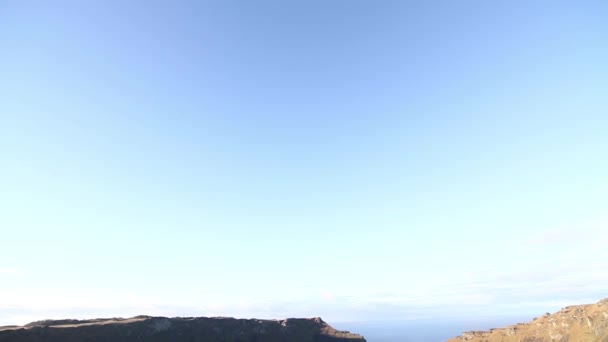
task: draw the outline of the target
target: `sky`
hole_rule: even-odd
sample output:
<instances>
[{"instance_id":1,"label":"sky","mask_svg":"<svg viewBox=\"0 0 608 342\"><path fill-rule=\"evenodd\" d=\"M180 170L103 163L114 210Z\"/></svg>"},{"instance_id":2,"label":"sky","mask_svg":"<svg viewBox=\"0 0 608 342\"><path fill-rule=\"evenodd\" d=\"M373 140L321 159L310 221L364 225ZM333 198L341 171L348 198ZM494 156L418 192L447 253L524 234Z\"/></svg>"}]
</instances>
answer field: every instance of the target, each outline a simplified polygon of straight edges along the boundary
<instances>
[{"instance_id":1,"label":"sky","mask_svg":"<svg viewBox=\"0 0 608 342\"><path fill-rule=\"evenodd\" d=\"M44 318L82 318L137 315L194 316L210 315L267 318L320 316L330 322L469 318L508 315L539 315L566 305L596 301L608 295L608 208L608 1L363 1L359 0L257 1L42 1L0 0L0 324L21 324Z\"/></svg>"}]
</instances>

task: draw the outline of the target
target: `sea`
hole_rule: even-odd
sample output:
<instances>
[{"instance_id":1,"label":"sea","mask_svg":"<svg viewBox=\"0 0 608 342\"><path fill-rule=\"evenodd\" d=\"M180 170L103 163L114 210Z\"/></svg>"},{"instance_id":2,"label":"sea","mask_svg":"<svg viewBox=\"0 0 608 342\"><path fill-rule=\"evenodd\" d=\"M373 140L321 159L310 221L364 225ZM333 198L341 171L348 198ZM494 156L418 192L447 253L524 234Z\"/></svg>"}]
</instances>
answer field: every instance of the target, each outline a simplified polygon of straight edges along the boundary
<instances>
[{"instance_id":1,"label":"sea","mask_svg":"<svg viewBox=\"0 0 608 342\"><path fill-rule=\"evenodd\" d=\"M506 317L504 318L483 319L475 320L448 320L444 321L430 320L388 321L349 322L329 323L335 328L339 330L347 330L364 336L368 342L440 342L459 335L463 332L475 330L485 330L510 325L515 323L528 321L530 317Z\"/></svg>"}]
</instances>

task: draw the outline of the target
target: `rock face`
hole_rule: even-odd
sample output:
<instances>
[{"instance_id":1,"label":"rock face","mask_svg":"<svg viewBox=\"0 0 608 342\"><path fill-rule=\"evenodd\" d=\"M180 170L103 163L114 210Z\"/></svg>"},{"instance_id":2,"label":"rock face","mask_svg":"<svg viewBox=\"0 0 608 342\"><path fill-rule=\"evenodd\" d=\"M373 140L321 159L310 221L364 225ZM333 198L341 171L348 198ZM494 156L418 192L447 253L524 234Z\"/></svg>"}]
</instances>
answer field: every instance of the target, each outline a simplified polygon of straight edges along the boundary
<instances>
[{"instance_id":1,"label":"rock face","mask_svg":"<svg viewBox=\"0 0 608 342\"><path fill-rule=\"evenodd\" d=\"M319 318L305 319L267 320L222 318L207 318L203 317L187 318L173 318L142 316L138 316L127 319L118 318L106 319L82 320L53 320L33 322L24 326L14 326L0 327L0 342L41 341L50 342L103 341L122 342L139 341L162 342L288 342L366 342L362 336L344 331L337 331Z\"/></svg>"},{"instance_id":2,"label":"rock face","mask_svg":"<svg viewBox=\"0 0 608 342\"><path fill-rule=\"evenodd\" d=\"M494 342L498 341L505 342L583 342L608 342L608 298L594 304L569 306L553 314L547 313L528 322L488 331L479 331L465 332L461 336L448 340L448 342Z\"/></svg>"}]
</instances>

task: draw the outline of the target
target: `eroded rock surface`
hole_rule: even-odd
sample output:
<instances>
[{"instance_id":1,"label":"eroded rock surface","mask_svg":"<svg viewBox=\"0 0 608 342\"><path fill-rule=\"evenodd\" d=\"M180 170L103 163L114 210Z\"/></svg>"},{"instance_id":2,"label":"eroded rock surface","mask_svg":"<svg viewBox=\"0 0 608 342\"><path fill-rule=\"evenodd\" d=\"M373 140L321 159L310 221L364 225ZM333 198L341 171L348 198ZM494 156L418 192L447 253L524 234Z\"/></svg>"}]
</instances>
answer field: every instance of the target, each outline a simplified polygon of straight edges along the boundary
<instances>
[{"instance_id":1,"label":"eroded rock surface","mask_svg":"<svg viewBox=\"0 0 608 342\"><path fill-rule=\"evenodd\" d=\"M547 313L528 322L488 331L478 331L466 332L455 338L448 340L448 342L522 342L608 342L608 298L594 304L570 306L566 307L555 313L551 314Z\"/></svg>"}]
</instances>

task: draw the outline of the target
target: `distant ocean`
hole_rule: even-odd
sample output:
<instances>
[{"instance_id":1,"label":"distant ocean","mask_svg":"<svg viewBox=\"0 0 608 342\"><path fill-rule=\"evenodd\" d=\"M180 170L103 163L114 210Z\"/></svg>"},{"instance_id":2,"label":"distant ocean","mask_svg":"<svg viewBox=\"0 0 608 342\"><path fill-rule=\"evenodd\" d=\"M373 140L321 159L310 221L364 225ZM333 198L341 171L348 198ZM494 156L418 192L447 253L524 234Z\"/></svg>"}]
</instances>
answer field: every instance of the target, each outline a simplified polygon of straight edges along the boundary
<instances>
[{"instance_id":1,"label":"distant ocean","mask_svg":"<svg viewBox=\"0 0 608 342\"><path fill-rule=\"evenodd\" d=\"M353 322L329 323L335 328L341 330L347 330L364 336L368 342L437 342L444 341L449 338L459 336L463 331L480 330L484 330L527 321L531 318L520 318L510 318L488 319L476 321L436 321L432 320L418 321L394 321L372 322Z\"/></svg>"}]
</instances>

